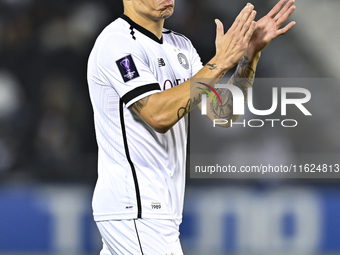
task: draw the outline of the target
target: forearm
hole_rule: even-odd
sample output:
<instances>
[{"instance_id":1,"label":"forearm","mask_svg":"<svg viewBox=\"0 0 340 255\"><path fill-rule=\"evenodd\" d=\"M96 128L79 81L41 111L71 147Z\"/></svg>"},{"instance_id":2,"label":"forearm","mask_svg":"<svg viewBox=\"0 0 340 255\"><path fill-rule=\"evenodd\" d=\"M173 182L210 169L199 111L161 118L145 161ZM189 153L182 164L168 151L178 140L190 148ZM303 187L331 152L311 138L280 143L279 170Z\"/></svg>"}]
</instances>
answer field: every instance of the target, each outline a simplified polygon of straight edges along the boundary
<instances>
[{"instance_id":1,"label":"forearm","mask_svg":"<svg viewBox=\"0 0 340 255\"><path fill-rule=\"evenodd\" d=\"M245 104L247 99L248 93L248 88L252 86L254 81L257 64L260 57L260 53L252 55L250 60L249 54L245 54L239 63L234 74L233 74L228 83L236 86L240 88L244 94ZM239 116L237 115L233 115L233 99L232 94L230 90L222 89L217 89L217 91L220 96L223 105L214 105L213 100L209 98L210 108L211 109L207 117L212 120L215 119L223 119L236 121ZM224 127L229 127L230 121L227 125L220 125Z\"/></svg>"},{"instance_id":2,"label":"forearm","mask_svg":"<svg viewBox=\"0 0 340 255\"><path fill-rule=\"evenodd\" d=\"M135 103L131 108L137 113L151 126L157 131L162 133L167 131L174 125L184 116L198 105L201 101L201 95L206 92L200 89L209 89L204 85L196 82L196 81L203 80L206 85L213 86L219 82L225 74L232 66L224 64L218 57L215 57L207 64L193 77L189 80L173 88L157 93Z\"/></svg>"},{"instance_id":3,"label":"forearm","mask_svg":"<svg viewBox=\"0 0 340 255\"><path fill-rule=\"evenodd\" d=\"M237 67L235 72L228 82L228 84L232 84L238 87L243 91L244 97L245 102L246 104L248 93L248 88L253 86L255 75L257 65L260 58L261 53L258 53L254 55L250 54L245 54L241 60L240 61Z\"/></svg>"}]
</instances>

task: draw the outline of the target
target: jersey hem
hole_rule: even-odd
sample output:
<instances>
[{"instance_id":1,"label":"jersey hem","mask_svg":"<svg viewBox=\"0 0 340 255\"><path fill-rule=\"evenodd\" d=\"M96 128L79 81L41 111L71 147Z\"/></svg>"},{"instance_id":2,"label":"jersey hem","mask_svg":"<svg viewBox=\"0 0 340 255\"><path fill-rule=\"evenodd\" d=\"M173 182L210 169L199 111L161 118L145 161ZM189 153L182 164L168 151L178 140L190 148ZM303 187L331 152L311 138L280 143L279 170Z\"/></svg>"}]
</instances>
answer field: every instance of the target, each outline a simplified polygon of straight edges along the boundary
<instances>
[{"instance_id":1,"label":"jersey hem","mask_svg":"<svg viewBox=\"0 0 340 255\"><path fill-rule=\"evenodd\" d=\"M94 221L98 222L100 221L119 220L126 220L137 219L136 214L137 216L136 212L131 212L133 213L125 213L109 214L105 215L101 214L99 215L93 214L94 220ZM159 219L168 219L177 221L182 220L182 217L174 217L168 214L162 214L144 213L143 211L143 215L142 218Z\"/></svg>"}]
</instances>

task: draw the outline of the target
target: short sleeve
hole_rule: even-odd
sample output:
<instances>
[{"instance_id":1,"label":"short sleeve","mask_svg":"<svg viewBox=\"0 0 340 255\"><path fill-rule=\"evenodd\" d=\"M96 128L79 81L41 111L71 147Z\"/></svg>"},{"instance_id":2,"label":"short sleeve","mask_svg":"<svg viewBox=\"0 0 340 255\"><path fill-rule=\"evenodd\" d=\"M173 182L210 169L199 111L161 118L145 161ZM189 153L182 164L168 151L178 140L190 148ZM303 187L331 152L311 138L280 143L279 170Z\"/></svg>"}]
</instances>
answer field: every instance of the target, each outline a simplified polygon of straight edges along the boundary
<instances>
[{"instance_id":1,"label":"short sleeve","mask_svg":"<svg viewBox=\"0 0 340 255\"><path fill-rule=\"evenodd\" d=\"M191 58L192 72L191 77L192 77L198 73L203 67L203 65L200 57L196 50L191 43Z\"/></svg>"},{"instance_id":2,"label":"short sleeve","mask_svg":"<svg viewBox=\"0 0 340 255\"><path fill-rule=\"evenodd\" d=\"M97 66L101 75L110 86L114 88L127 107L128 107L139 100L147 96L161 91L159 84L154 74L151 70L148 64L148 59L144 50L139 44L139 43L129 37L111 35L102 39L98 49L96 61L97 61Z\"/></svg>"}]
</instances>

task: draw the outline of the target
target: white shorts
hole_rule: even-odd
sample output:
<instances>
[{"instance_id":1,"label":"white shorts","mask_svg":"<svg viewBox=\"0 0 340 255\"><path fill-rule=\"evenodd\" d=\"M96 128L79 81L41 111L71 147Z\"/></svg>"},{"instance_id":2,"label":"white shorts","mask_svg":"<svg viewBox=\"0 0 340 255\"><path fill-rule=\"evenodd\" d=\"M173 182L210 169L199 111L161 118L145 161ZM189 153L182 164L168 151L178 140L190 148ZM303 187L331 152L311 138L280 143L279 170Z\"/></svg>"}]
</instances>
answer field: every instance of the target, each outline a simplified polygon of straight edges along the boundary
<instances>
[{"instance_id":1,"label":"white shorts","mask_svg":"<svg viewBox=\"0 0 340 255\"><path fill-rule=\"evenodd\" d=\"M99 255L124 255L131 254L136 255L140 254L147 255L183 255L183 253L179 239L179 226L172 220L144 219L133 219L131 220L117 220L96 222L103 240L103 248Z\"/></svg>"}]
</instances>

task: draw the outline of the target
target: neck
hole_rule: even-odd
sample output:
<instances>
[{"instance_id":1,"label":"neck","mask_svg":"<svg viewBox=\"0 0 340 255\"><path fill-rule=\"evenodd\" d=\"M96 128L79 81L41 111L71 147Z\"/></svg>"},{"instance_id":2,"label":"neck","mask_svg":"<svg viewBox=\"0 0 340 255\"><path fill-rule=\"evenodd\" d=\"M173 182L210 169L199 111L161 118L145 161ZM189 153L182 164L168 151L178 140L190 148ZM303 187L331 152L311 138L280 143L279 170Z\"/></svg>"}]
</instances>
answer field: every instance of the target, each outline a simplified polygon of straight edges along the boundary
<instances>
[{"instance_id":1,"label":"neck","mask_svg":"<svg viewBox=\"0 0 340 255\"><path fill-rule=\"evenodd\" d=\"M125 10L124 13L127 16L133 21L139 25L143 27L154 34L158 39L161 39L162 37L162 32L164 24L164 19L158 20L154 20L146 16L143 16L131 11Z\"/></svg>"}]
</instances>

